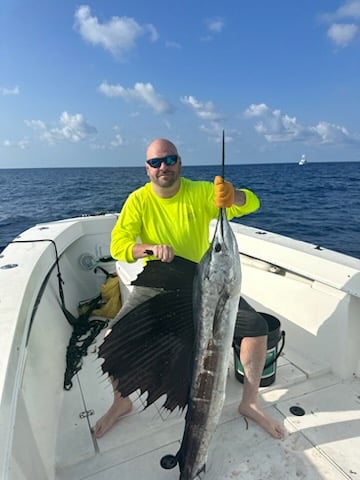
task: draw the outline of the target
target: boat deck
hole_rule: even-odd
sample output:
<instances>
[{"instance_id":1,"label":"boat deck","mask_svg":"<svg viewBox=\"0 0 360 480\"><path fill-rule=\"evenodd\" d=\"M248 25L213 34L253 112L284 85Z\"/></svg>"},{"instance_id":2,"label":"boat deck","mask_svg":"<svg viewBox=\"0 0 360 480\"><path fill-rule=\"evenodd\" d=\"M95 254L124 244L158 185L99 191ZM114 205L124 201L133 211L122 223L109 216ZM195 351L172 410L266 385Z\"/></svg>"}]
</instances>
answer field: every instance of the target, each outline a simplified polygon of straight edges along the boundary
<instances>
[{"instance_id":1,"label":"boat deck","mask_svg":"<svg viewBox=\"0 0 360 480\"><path fill-rule=\"evenodd\" d=\"M280 479L293 480L304 479L311 480L360 479L360 380L342 381L331 374L326 366L309 362L285 346L284 352L277 362L276 380L271 386L260 389L260 403L266 411L284 425L287 432L285 439L281 441L272 438L252 421L247 421L237 413L237 407L242 394L242 385L235 378L233 364L229 368L226 400L219 424L210 447L206 473L202 480L253 480ZM176 454L182 437L184 425L184 414L176 412L170 415L160 409L161 401L143 411L142 398L134 398L134 410L122 419L101 439L95 439L90 429L111 404L112 394L110 383L101 375L100 362L96 356L96 346L84 360L84 366L74 380L74 387L68 392L64 392L64 398L57 452L57 480L139 480L174 480L179 478L179 469L165 470L160 467L160 460L165 454ZM306 413L302 416L294 416L289 409L293 406L302 407Z\"/></svg>"}]
</instances>

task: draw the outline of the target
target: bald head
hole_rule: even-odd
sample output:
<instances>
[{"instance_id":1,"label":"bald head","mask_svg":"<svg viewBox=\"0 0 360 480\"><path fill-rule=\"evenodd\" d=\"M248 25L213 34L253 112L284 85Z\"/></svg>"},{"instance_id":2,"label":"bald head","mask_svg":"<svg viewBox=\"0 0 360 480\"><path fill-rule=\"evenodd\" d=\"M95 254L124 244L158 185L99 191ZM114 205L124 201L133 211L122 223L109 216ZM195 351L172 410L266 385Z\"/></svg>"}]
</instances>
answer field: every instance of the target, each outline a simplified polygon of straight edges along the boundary
<instances>
[{"instance_id":1,"label":"bald head","mask_svg":"<svg viewBox=\"0 0 360 480\"><path fill-rule=\"evenodd\" d=\"M173 143L166 139L156 139L150 143L147 149L146 154L146 159L148 160L154 158L161 158L166 156L175 154L178 155L177 149Z\"/></svg>"},{"instance_id":2,"label":"bald head","mask_svg":"<svg viewBox=\"0 0 360 480\"><path fill-rule=\"evenodd\" d=\"M147 174L149 176L154 192L159 196L163 198L169 198L176 194L180 187L181 183L181 158L178 154L177 149L173 143L166 139L156 139L151 142L146 151L146 160L157 159L164 159L169 156L176 155L177 157L176 163L168 165L167 163L161 161L159 165L155 167L153 167L147 163L145 163Z\"/></svg>"}]
</instances>

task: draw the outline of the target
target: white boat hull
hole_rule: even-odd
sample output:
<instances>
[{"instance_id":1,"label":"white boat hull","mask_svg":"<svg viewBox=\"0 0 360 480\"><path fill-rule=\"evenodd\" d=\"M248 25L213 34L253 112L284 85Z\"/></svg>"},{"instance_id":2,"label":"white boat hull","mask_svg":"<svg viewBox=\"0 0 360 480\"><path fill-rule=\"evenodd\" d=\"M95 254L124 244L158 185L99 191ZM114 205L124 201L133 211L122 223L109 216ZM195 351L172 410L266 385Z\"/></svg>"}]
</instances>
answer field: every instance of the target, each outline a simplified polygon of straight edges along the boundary
<instances>
[{"instance_id":1,"label":"white boat hull","mask_svg":"<svg viewBox=\"0 0 360 480\"><path fill-rule=\"evenodd\" d=\"M66 349L72 329L64 317L60 304L54 241L56 245L67 310L76 315L79 301L96 296L105 277L100 273L84 269L84 255L98 259L109 255L109 237L117 215L85 217L38 225L19 236L22 243L12 243L2 252L0 260L0 393L1 397L0 478L5 480L102 479L117 478L155 480L178 478L178 470L166 471L159 467L161 455L176 452L183 429L183 416L175 415L163 422L155 406L143 412L139 406L101 440L94 440L90 428L111 402L111 389L107 381L101 377L100 364L92 347L70 393L63 390ZM360 418L358 404L360 368L359 340L360 336L360 261L334 252L319 249L315 246L233 223L241 254L243 278L243 294L257 310L275 315L286 332L286 349L280 360L275 384L261 390L261 402L293 432L283 443L275 441L253 424L248 431L236 411L241 395L242 385L235 380L232 367L229 371L227 400L211 451L205 480L225 478L296 478L296 468L300 468L304 478L356 478L351 472L360 472L360 462L356 453L360 448ZM136 273L137 265L107 263L103 265L106 269L118 270L122 278L122 296L126 295L128 284ZM289 415L289 406L300 403L307 413L303 418ZM273 458L264 464L259 458L265 452ZM266 477L264 472L270 469L274 475ZM259 437L264 449L258 449Z\"/></svg>"}]
</instances>

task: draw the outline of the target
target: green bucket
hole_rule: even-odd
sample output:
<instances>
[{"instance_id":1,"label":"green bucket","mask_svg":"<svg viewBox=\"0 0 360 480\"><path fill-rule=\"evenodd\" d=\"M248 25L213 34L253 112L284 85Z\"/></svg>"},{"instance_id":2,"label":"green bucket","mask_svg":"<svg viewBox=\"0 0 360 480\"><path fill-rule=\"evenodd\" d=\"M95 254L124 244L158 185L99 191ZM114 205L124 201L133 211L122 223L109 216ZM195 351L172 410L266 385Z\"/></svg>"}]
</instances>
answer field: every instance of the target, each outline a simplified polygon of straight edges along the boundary
<instances>
[{"instance_id":1,"label":"green bucket","mask_svg":"<svg viewBox=\"0 0 360 480\"><path fill-rule=\"evenodd\" d=\"M275 380L276 376L277 360L283 350L285 343L285 332L280 330L281 326L280 321L275 317L266 313L259 312L266 320L268 324L268 335L266 359L260 382L260 387L270 386ZM239 382L244 383L244 373L243 366L240 360L240 350L242 338L236 340L233 345L234 349L234 358L235 376ZM278 351L278 346L280 339L282 342L280 349Z\"/></svg>"}]
</instances>

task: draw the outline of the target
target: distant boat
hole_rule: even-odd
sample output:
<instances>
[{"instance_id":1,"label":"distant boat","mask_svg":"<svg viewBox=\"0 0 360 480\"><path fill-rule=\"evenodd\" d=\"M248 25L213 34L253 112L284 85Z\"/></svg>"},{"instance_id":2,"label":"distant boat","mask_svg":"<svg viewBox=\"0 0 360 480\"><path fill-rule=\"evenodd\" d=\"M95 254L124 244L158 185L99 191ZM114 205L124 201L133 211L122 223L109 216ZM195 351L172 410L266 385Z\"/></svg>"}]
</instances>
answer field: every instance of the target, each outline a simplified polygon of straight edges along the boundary
<instances>
[{"instance_id":1,"label":"distant boat","mask_svg":"<svg viewBox=\"0 0 360 480\"><path fill-rule=\"evenodd\" d=\"M307 161L305 154L302 154L302 155L298 163L300 165L304 165L308 162Z\"/></svg>"}]
</instances>

